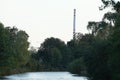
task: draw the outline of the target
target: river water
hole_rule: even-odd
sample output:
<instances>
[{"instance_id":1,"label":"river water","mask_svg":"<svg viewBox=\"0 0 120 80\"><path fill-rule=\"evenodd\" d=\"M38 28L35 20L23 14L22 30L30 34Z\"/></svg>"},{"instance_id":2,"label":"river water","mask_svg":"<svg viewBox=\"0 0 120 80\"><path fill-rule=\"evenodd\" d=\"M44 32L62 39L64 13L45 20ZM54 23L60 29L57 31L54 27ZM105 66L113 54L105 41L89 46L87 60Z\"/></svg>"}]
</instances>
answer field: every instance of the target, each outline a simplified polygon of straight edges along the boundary
<instances>
[{"instance_id":1,"label":"river water","mask_svg":"<svg viewBox=\"0 0 120 80\"><path fill-rule=\"evenodd\" d=\"M4 77L7 79L0 79L1 80L87 80L87 78L85 77L80 76L82 77L79 76L73 76L75 75L68 73L70 72L26 72L28 73L18 74L7 76Z\"/></svg>"}]
</instances>

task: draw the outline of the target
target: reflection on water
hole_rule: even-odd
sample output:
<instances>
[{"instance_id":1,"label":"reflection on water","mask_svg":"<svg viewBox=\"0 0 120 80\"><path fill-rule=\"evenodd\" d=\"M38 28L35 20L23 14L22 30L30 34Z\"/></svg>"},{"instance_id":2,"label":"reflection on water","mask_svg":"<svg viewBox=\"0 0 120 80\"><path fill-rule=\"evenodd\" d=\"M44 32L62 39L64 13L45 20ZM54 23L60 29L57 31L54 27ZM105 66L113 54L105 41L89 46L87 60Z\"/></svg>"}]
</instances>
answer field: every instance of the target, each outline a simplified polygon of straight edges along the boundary
<instances>
[{"instance_id":1,"label":"reflection on water","mask_svg":"<svg viewBox=\"0 0 120 80\"><path fill-rule=\"evenodd\" d=\"M87 80L87 78L78 76L74 76L68 72L29 72L27 73L22 74L18 74L7 76L4 77L8 79L5 79L6 80ZM4 80L2 79L0 79L0 80Z\"/></svg>"}]
</instances>

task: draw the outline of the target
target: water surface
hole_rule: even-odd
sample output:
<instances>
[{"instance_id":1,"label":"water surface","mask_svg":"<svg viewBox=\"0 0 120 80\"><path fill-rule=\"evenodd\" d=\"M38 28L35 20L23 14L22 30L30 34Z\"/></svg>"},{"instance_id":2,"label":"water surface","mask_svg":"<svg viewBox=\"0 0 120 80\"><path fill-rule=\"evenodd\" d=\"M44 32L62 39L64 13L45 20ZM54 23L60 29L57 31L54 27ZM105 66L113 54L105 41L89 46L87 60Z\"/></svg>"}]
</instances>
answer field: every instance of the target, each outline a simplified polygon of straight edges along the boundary
<instances>
[{"instance_id":1,"label":"water surface","mask_svg":"<svg viewBox=\"0 0 120 80\"><path fill-rule=\"evenodd\" d=\"M80 76L82 77L79 76L73 76L73 74L71 74L68 72L27 72L29 73L18 74L7 76L4 77L8 79L4 79L7 80L87 80L87 78L85 77ZM0 79L0 80L4 80L2 79Z\"/></svg>"}]
</instances>

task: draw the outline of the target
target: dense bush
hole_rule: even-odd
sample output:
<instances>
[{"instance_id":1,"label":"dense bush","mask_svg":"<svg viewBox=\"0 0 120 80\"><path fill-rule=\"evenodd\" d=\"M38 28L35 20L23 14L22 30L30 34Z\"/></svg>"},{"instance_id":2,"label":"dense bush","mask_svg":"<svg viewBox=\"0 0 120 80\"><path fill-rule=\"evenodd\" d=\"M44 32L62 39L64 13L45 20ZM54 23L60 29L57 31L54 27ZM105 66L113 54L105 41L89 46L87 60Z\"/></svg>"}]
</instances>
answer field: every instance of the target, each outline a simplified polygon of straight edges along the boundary
<instances>
[{"instance_id":1,"label":"dense bush","mask_svg":"<svg viewBox=\"0 0 120 80\"><path fill-rule=\"evenodd\" d=\"M86 68L84 62L82 58L75 60L69 64L68 69L68 71L74 74L85 75L86 73Z\"/></svg>"}]
</instances>

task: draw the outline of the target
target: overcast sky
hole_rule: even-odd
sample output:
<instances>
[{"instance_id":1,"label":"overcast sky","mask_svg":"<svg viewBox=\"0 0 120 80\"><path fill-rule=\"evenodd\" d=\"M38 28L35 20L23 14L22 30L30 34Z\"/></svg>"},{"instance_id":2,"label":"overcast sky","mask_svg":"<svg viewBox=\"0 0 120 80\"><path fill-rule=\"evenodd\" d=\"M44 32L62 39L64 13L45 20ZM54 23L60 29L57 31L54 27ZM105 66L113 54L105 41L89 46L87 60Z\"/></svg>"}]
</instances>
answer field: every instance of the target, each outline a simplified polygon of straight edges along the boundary
<instances>
[{"instance_id":1,"label":"overcast sky","mask_svg":"<svg viewBox=\"0 0 120 80\"><path fill-rule=\"evenodd\" d=\"M76 9L76 31L79 32L83 33L87 33L86 27L89 20L90 21L100 21L102 17L104 12L103 11L99 11L99 8L98 8L101 4L101 0L0 0L0 22L1 22L6 26L15 26L19 29L25 30L28 34L29 36L29 40L32 46L37 47L41 46L40 45L44 40L45 39L49 37L54 37L59 38L64 41L66 42L71 40L72 39L73 21L73 9Z\"/></svg>"}]
</instances>

